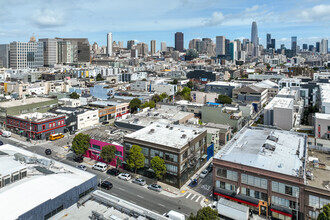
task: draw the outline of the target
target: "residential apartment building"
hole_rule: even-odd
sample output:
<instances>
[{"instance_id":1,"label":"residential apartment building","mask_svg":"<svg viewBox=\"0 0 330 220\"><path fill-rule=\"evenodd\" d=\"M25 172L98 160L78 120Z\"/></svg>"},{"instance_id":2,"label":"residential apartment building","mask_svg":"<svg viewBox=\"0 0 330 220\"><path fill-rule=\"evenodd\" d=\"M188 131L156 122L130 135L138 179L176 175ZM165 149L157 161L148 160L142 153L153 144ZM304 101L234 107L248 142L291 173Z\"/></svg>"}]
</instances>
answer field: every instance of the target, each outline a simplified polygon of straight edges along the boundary
<instances>
[{"instance_id":1,"label":"residential apartment building","mask_svg":"<svg viewBox=\"0 0 330 220\"><path fill-rule=\"evenodd\" d=\"M289 130L294 126L295 119L294 116L294 100L291 98L285 98L275 97L264 109L264 124L267 125L275 126L282 129Z\"/></svg>"},{"instance_id":2,"label":"residential apartment building","mask_svg":"<svg viewBox=\"0 0 330 220\"><path fill-rule=\"evenodd\" d=\"M241 102L246 103L259 103L257 104L261 107L267 102L268 98L268 90L264 88L262 88L252 85L244 87L241 88L233 89L233 98L236 99Z\"/></svg>"},{"instance_id":3,"label":"residential apartment building","mask_svg":"<svg viewBox=\"0 0 330 220\"><path fill-rule=\"evenodd\" d=\"M319 113L315 113L314 119L315 121L314 126L314 130L315 138L325 139L329 140L330 138L330 114Z\"/></svg>"},{"instance_id":4,"label":"residential apartment building","mask_svg":"<svg viewBox=\"0 0 330 220\"><path fill-rule=\"evenodd\" d=\"M203 165L206 161L207 154L206 149L206 137L207 133L206 129L196 128L179 125L175 125L156 123L155 123L125 136L124 137L124 147L125 155L124 161L128 157L130 148L134 145L138 145L142 148L142 152L145 157L145 168L140 170L141 174L149 176L153 175L151 168L150 161L156 156L163 158L166 164L167 172L163 180L164 181L169 184L179 188L183 185L194 175L195 171ZM169 138L163 138L165 137L171 137Z\"/></svg>"},{"instance_id":5,"label":"residential apartment building","mask_svg":"<svg viewBox=\"0 0 330 220\"><path fill-rule=\"evenodd\" d=\"M229 96L231 99L233 96L233 89L237 89L241 87L241 85L237 83L227 82L219 81L215 81L217 82L211 82L206 84L205 87L205 91L207 92L211 92L219 94Z\"/></svg>"},{"instance_id":6,"label":"residential apartment building","mask_svg":"<svg viewBox=\"0 0 330 220\"><path fill-rule=\"evenodd\" d=\"M46 38L42 39L38 39L40 40L38 41L43 43L44 55L44 66L49 67L54 67L55 64L57 64L57 41L58 40L49 38Z\"/></svg>"},{"instance_id":7,"label":"residential apartment building","mask_svg":"<svg viewBox=\"0 0 330 220\"><path fill-rule=\"evenodd\" d=\"M85 109L82 111L77 113L77 129L82 129L90 127L98 124L99 123L98 110L93 110Z\"/></svg>"},{"instance_id":8,"label":"residential apartment building","mask_svg":"<svg viewBox=\"0 0 330 220\"><path fill-rule=\"evenodd\" d=\"M43 43L41 42L30 42L26 43L22 42L11 42L10 45L10 67L14 69L21 69L32 68L43 67L44 65L44 50Z\"/></svg>"},{"instance_id":9,"label":"residential apartment building","mask_svg":"<svg viewBox=\"0 0 330 220\"><path fill-rule=\"evenodd\" d=\"M10 60L9 48L9 44L0 44L0 67L9 68Z\"/></svg>"},{"instance_id":10,"label":"residential apartment building","mask_svg":"<svg viewBox=\"0 0 330 220\"><path fill-rule=\"evenodd\" d=\"M192 102L193 102L201 104L205 104L209 102L215 103L218 99L218 95L219 96L217 93L206 93L198 91L192 91L191 94L191 98Z\"/></svg>"},{"instance_id":11,"label":"residential apartment building","mask_svg":"<svg viewBox=\"0 0 330 220\"><path fill-rule=\"evenodd\" d=\"M162 83L160 84L151 84L150 89L153 92L155 92L159 94L165 93L169 96L172 96L176 94L177 92L177 85Z\"/></svg>"}]
</instances>

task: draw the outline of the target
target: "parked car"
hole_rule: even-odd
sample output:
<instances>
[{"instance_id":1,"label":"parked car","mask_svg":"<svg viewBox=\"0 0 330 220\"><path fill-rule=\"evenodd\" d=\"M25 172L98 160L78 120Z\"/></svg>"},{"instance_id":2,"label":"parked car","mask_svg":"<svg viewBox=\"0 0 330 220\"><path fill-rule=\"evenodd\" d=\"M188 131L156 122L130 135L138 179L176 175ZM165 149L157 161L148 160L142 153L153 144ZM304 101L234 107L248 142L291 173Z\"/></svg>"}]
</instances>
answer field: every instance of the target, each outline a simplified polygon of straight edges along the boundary
<instances>
[{"instance_id":1,"label":"parked car","mask_svg":"<svg viewBox=\"0 0 330 220\"><path fill-rule=\"evenodd\" d=\"M92 166L93 169L101 171L105 171L107 167L107 164L100 162L98 162Z\"/></svg>"},{"instance_id":2,"label":"parked car","mask_svg":"<svg viewBox=\"0 0 330 220\"><path fill-rule=\"evenodd\" d=\"M110 190L113 186L113 184L108 181L104 181L100 184L99 182L98 186L105 189Z\"/></svg>"},{"instance_id":3,"label":"parked car","mask_svg":"<svg viewBox=\"0 0 330 220\"><path fill-rule=\"evenodd\" d=\"M46 155L51 155L52 153L51 149L46 149L45 152Z\"/></svg>"},{"instance_id":4,"label":"parked car","mask_svg":"<svg viewBox=\"0 0 330 220\"><path fill-rule=\"evenodd\" d=\"M137 179L133 179L132 182L137 184L143 186L147 183L146 182L145 180L140 178L135 178Z\"/></svg>"},{"instance_id":5,"label":"parked car","mask_svg":"<svg viewBox=\"0 0 330 220\"><path fill-rule=\"evenodd\" d=\"M8 137L6 138L11 137L11 132L9 131L3 131L1 135L3 137Z\"/></svg>"},{"instance_id":6,"label":"parked car","mask_svg":"<svg viewBox=\"0 0 330 220\"><path fill-rule=\"evenodd\" d=\"M207 168L208 172L211 173L213 169L213 163L210 163Z\"/></svg>"},{"instance_id":7,"label":"parked car","mask_svg":"<svg viewBox=\"0 0 330 220\"><path fill-rule=\"evenodd\" d=\"M214 202L208 205L208 207L209 207L215 210L217 209L217 203L219 202L215 201Z\"/></svg>"},{"instance_id":8,"label":"parked car","mask_svg":"<svg viewBox=\"0 0 330 220\"><path fill-rule=\"evenodd\" d=\"M209 173L207 169L203 170L200 174L200 178L205 178L208 174Z\"/></svg>"},{"instance_id":9,"label":"parked car","mask_svg":"<svg viewBox=\"0 0 330 220\"><path fill-rule=\"evenodd\" d=\"M81 163L83 162L83 157L75 157L73 160L76 162Z\"/></svg>"},{"instance_id":10,"label":"parked car","mask_svg":"<svg viewBox=\"0 0 330 220\"><path fill-rule=\"evenodd\" d=\"M4 134L3 133L0 129L0 135Z\"/></svg>"},{"instance_id":11,"label":"parked car","mask_svg":"<svg viewBox=\"0 0 330 220\"><path fill-rule=\"evenodd\" d=\"M159 192L163 191L162 190L162 187L160 185L156 184L150 184L149 186L148 184L148 189L153 190Z\"/></svg>"},{"instance_id":12,"label":"parked car","mask_svg":"<svg viewBox=\"0 0 330 220\"><path fill-rule=\"evenodd\" d=\"M0 139L0 145L3 145L4 144Z\"/></svg>"},{"instance_id":13,"label":"parked car","mask_svg":"<svg viewBox=\"0 0 330 220\"><path fill-rule=\"evenodd\" d=\"M107 170L107 174L115 176L117 176L121 173L120 172L118 169L114 168Z\"/></svg>"},{"instance_id":14,"label":"parked car","mask_svg":"<svg viewBox=\"0 0 330 220\"><path fill-rule=\"evenodd\" d=\"M109 124L109 121L105 121L101 123L104 125Z\"/></svg>"},{"instance_id":15,"label":"parked car","mask_svg":"<svg viewBox=\"0 0 330 220\"><path fill-rule=\"evenodd\" d=\"M131 175L127 173L122 173L120 174L119 174L118 178L122 179L123 180L129 181L131 179Z\"/></svg>"},{"instance_id":16,"label":"parked car","mask_svg":"<svg viewBox=\"0 0 330 220\"><path fill-rule=\"evenodd\" d=\"M87 169L88 168L84 165L77 165L76 168L86 171Z\"/></svg>"}]
</instances>

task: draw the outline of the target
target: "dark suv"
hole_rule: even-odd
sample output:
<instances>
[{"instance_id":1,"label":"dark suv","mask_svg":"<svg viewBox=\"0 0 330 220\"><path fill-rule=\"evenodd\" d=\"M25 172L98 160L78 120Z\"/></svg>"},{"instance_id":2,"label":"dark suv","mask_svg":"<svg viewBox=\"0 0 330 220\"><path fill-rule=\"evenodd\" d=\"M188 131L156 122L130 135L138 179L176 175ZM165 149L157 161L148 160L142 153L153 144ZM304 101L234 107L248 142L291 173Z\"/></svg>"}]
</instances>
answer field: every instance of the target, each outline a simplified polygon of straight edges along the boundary
<instances>
[{"instance_id":1,"label":"dark suv","mask_svg":"<svg viewBox=\"0 0 330 220\"><path fill-rule=\"evenodd\" d=\"M104 189L110 190L113 186L113 184L108 181L104 181L100 184L99 182L98 186Z\"/></svg>"},{"instance_id":2,"label":"dark suv","mask_svg":"<svg viewBox=\"0 0 330 220\"><path fill-rule=\"evenodd\" d=\"M83 157L75 157L73 160L76 162L81 163L83 162Z\"/></svg>"},{"instance_id":3,"label":"dark suv","mask_svg":"<svg viewBox=\"0 0 330 220\"><path fill-rule=\"evenodd\" d=\"M115 176L117 176L121 173L120 172L118 169L114 168L107 170L107 174Z\"/></svg>"}]
</instances>

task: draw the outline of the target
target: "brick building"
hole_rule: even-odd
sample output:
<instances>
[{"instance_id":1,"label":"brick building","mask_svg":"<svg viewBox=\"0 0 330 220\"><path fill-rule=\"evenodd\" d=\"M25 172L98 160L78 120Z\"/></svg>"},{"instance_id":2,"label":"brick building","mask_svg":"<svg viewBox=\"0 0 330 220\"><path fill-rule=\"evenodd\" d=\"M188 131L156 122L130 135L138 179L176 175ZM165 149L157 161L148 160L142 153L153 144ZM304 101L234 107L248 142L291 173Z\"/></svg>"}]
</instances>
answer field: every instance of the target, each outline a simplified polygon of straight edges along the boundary
<instances>
[{"instance_id":1,"label":"brick building","mask_svg":"<svg viewBox=\"0 0 330 220\"><path fill-rule=\"evenodd\" d=\"M326 159L319 156L312 158L308 155L316 153L308 151L307 140L307 136L304 134L280 130L275 130L264 128L259 128L245 127L224 147L215 155L213 162L214 166L213 177L213 193L218 199L222 197L239 203L248 207L263 216L270 216L274 219L296 219L298 214L298 219L311 219L316 218L322 206L330 202L330 197L329 184L326 179L330 176L330 171L322 168L329 164ZM314 173L317 178L312 177Z\"/></svg>"},{"instance_id":2,"label":"brick building","mask_svg":"<svg viewBox=\"0 0 330 220\"><path fill-rule=\"evenodd\" d=\"M65 119L65 115L61 114L59 115L51 113L41 113L35 112L33 113L24 114L16 116L7 116L7 129L10 130L14 133L37 140L43 139L47 139L51 134L63 133L66 126Z\"/></svg>"}]
</instances>

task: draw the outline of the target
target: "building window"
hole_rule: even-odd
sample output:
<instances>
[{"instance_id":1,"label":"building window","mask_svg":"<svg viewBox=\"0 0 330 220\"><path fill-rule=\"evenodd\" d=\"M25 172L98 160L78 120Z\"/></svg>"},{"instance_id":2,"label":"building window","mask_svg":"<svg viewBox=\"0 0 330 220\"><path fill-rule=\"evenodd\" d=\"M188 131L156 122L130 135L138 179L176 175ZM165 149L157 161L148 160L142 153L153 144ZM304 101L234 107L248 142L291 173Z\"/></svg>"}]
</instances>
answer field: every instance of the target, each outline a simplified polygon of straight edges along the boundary
<instances>
[{"instance_id":1,"label":"building window","mask_svg":"<svg viewBox=\"0 0 330 220\"><path fill-rule=\"evenodd\" d=\"M178 169L178 167L170 164L166 164L167 171L165 172L175 175L177 175Z\"/></svg>"},{"instance_id":2,"label":"building window","mask_svg":"<svg viewBox=\"0 0 330 220\"><path fill-rule=\"evenodd\" d=\"M165 160L177 163L178 161L178 156L174 154L166 153L165 154Z\"/></svg>"},{"instance_id":3,"label":"building window","mask_svg":"<svg viewBox=\"0 0 330 220\"><path fill-rule=\"evenodd\" d=\"M42 130L45 130L46 129L46 125L42 125Z\"/></svg>"},{"instance_id":4,"label":"building window","mask_svg":"<svg viewBox=\"0 0 330 220\"><path fill-rule=\"evenodd\" d=\"M295 197L298 196L299 198L299 188L297 187L286 184L281 183L273 181L272 182L272 191L283 194Z\"/></svg>"},{"instance_id":5,"label":"building window","mask_svg":"<svg viewBox=\"0 0 330 220\"><path fill-rule=\"evenodd\" d=\"M237 174L238 176L237 172L229 170L228 170L221 168L217 168L217 176L231 180L236 181L237 181Z\"/></svg>"},{"instance_id":6,"label":"building window","mask_svg":"<svg viewBox=\"0 0 330 220\"><path fill-rule=\"evenodd\" d=\"M156 156L158 156L162 158L163 158L163 152L158 150L151 149L150 152L150 157L152 158Z\"/></svg>"},{"instance_id":7,"label":"building window","mask_svg":"<svg viewBox=\"0 0 330 220\"><path fill-rule=\"evenodd\" d=\"M267 189L267 185L268 183L267 179L265 179L249 175L245 174L241 174L241 182L247 185L248 185L264 189Z\"/></svg>"},{"instance_id":8,"label":"building window","mask_svg":"<svg viewBox=\"0 0 330 220\"><path fill-rule=\"evenodd\" d=\"M92 144L92 147L91 148L96 150L100 150L101 149L99 145Z\"/></svg>"},{"instance_id":9,"label":"building window","mask_svg":"<svg viewBox=\"0 0 330 220\"><path fill-rule=\"evenodd\" d=\"M216 183L216 188L224 189L230 191L236 191L236 186L232 184L227 183L222 181L217 180Z\"/></svg>"},{"instance_id":10,"label":"building window","mask_svg":"<svg viewBox=\"0 0 330 220\"><path fill-rule=\"evenodd\" d=\"M115 155L118 156L122 157L122 152L121 151L117 151L116 149Z\"/></svg>"}]
</instances>

